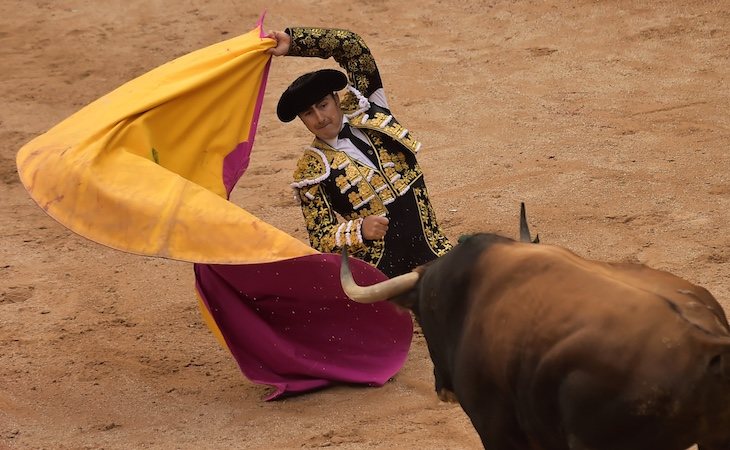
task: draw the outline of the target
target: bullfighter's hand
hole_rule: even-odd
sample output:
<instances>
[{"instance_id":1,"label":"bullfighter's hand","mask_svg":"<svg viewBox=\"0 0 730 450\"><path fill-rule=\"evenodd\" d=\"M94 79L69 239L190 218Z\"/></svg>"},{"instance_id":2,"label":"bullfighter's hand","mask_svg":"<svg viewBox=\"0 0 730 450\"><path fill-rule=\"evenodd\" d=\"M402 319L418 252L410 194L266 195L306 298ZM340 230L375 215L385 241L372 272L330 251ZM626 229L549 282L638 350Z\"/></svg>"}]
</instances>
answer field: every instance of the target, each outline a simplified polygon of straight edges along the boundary
<instances>
[{"instance_id":1,"label":"bullfighter's hand","mask_svg":"<svg viewBox=\"0 0 730 450\"><path fill-rule=\"evenodd\" d=\"M272 31L266 37L276 40L276 46L266 50L266 53L275 56L282 56L287 54L289 50L291 43L291 37L286 33L282 31Z\"/></svg>"},{"instance_id":2,"label":"bullfighter's hand","mask_svg":"<svg viewBox=\"0 0 730 450\"><path fill-rule=\"evenodd\" d=\"M387 233L389 220L388 218L381 216L367 216L363 219L362 228L362 235L365 239L374 240L383 239Z\"/></svg>"}]
</instances>

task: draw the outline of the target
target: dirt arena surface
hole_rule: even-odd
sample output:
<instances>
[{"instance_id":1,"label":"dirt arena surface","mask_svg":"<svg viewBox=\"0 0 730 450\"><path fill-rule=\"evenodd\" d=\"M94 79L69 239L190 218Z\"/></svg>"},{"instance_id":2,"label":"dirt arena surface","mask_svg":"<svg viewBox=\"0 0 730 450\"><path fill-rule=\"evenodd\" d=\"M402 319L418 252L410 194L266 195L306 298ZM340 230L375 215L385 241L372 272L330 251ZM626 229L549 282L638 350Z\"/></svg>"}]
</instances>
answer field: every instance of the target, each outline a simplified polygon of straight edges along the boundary
<instances>
[{"instance_id":1,"label":"dirt arena surface","mask_svg":"<svg viewBox=\"0 0 730 450\"><path fill-rule=\"evenodd\" d=\"M422 336L416 334L406 365L384 388L337 387L276 402L261 401L269 389L246 382L232 359L203 324L195 303L192 264L125 254L85 240L59 225L34 204L18 180L14 156L20 147L83 106L125 82L180 55L251 30L261 12L267 9L266 30L294 25L339 26L362 34L377 59L394 113L424 142L420 157L436 212L451 239L471 231L494 231L516 237L519 201L526 201L531 226L545 243L560 244L590 259L639 262L670 271L708 288L730 312L730 14L725 1L603 1L363 0L359 2L271 0L126 0L0 0L0 227L0 449L178 449L289 448L480 449L479 438L458 406L438 402L433 390L432 368ZM290 234L306 241L301 214L288 186L296 159L310 137L301 123L280 124L273 112L280 93L298 74L335 63L301 58L276 58L273 63L251 165L231 197L234 202Z\"/></svg>"}]
</instances>

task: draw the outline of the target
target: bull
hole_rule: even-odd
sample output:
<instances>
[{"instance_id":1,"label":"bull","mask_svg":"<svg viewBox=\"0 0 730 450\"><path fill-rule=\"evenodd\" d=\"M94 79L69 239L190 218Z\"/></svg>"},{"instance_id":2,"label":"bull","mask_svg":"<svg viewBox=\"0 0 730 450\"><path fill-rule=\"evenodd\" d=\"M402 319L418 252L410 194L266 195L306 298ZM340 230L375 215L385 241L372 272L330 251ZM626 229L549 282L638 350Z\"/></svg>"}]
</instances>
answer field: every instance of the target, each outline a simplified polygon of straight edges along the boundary
<instances>
[{"instance_id":1,"label":"bull","mask_svg":"<svg viewBox=\"0 0 730 450\"><path fill-rule=\"evenodd\" d=\"M493 234L478 234L467 238L446 255L407 274L370 286L358 286L350 273L346 250L343 254L341 277L344 292L353 300L366 304L387 299L412 311L423 332L434 367L435 387L440 399L457 401L471 420L485 447L493 450L683 450L697 443L700 450L730 450L730 328L722 307L708 290L674 275L639 264L607 263L585 259L562 247L531 243L522 205L521 242Z\"/></svg>"}]
</instances>

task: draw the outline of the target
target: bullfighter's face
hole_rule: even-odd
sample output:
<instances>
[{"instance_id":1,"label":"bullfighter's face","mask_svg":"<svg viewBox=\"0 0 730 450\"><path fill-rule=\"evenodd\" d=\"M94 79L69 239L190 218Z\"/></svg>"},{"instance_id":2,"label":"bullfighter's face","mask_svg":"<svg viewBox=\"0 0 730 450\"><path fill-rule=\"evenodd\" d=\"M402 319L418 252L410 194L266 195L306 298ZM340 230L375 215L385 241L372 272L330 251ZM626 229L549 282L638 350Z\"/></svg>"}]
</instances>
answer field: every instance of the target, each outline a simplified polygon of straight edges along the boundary
<instances>
[{"instance_id":1,"label":"bullfighter's face","mask_svg":"<svg viewBox=\"0 0 730 450\"><path fill-rule=\"evenodd\" d=\"M327 95L298 115L309 131L322 140L330 140L336 138L342 126L343 114L340 104L340 100L337 93L332 93Z\"/></svg>"}]
</instances>

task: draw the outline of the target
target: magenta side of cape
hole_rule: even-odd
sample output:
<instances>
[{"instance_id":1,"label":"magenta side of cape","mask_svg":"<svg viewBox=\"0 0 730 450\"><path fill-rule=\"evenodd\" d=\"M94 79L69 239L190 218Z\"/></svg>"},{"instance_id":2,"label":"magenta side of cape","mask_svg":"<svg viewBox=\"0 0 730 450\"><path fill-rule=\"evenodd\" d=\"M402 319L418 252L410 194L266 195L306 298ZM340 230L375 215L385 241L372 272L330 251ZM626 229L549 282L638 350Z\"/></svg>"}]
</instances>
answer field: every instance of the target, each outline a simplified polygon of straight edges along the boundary
<instances>
[{"instance_id":1,"label":"magenta side of cape","mask_svg":"<svg viewBox=\"0 0 730 450\"><path fill-rule=\"evenodd\" d=\"M256 133L271 63L271 58L265 66L259 91L257 97L256 103L248 138L247 140L238 144L224 159L222 176L227 195L230 196L231 192L235 185L248 167ZM263 23L265 13L261 15L257 25L260 31L260 38L267 37L263 30Z\"/></svg>"},{"instance_id":2,"label":"magenta side of cape","mask_svg":"<svg viewBox=\"0 0 730 450\"><path fill-rule=\"evenodd\" d=\"M410 314L387 302L364 305L349 300L341 289L339 278L340 256L333 254L317 254L266 264L236 265L195 265L196 286L244 375L253 382L273 386L275 391L265 398L270 401L284 394L300 393L339 383L381 386L400 370L404 363L411 343L413 327ZM356 282L366 285L387 279L380 271L364 262L351 258L351 266Z\"/></svg>"}]
</instances>

